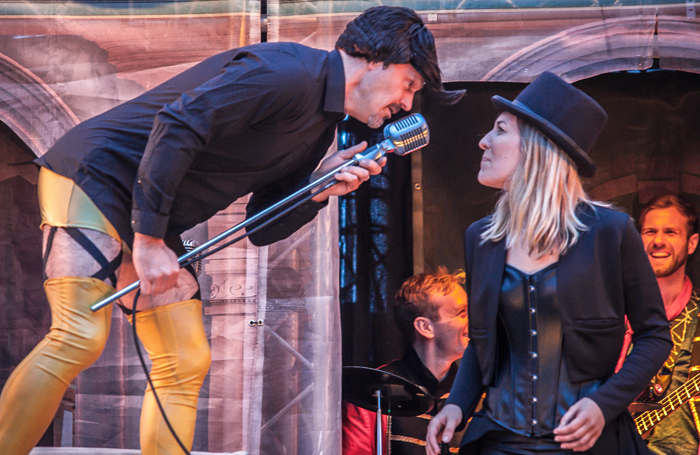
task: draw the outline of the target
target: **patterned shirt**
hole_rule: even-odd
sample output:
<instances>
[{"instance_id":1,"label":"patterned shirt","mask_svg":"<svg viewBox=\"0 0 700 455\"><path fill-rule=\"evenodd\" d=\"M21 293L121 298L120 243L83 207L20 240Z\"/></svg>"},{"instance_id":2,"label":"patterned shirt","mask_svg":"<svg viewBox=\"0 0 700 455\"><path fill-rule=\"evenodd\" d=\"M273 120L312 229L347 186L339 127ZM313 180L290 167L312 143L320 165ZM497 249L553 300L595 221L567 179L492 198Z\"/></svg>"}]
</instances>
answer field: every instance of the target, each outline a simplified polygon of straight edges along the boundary
<instances>
[{"instance_id":1,"label":"patterned shirt","mask_svg":"<svg viewBox=\"0 0 700 455\"><path fill-rule=\"evenodd\" d=\"M664 455L697 455L700 438L698 430L700 424L696 407L696 403L700 398L693 398L691 401L682 405L654 426L647 440L649 449L655 454ZM674 351L678 349L678 356L673 370L671 382L662 399L667 397L684 384L688 379L694 335L696 331L698 317L698 305L700 298L698 291L693 290L689 302L680 314L671 321L671 331L674 343ZM661 368L668 368L668 364Z\"/></svg>"}]
</instances>

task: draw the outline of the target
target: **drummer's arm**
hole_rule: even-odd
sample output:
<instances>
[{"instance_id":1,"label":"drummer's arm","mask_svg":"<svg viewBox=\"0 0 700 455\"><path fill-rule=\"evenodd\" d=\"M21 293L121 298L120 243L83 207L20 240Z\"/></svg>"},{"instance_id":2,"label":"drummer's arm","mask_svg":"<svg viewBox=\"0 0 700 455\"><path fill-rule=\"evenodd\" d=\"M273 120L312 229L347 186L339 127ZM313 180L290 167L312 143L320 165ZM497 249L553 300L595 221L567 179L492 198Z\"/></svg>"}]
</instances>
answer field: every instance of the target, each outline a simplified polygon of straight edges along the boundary
<instances>
[{"instance_id":1,"label":"drummer's arm","mask_svg":"<svg viewBox=\"0 0 700 455\"><path fill-rule=\"evenodd\" d=\"M342 455L372 455L376 453L375 443L376 437L376 413L360 408L343 400L342 407ZM386 423L385 416L383 416L382 434L386 435Z\"/></svg>"}]
</instances>

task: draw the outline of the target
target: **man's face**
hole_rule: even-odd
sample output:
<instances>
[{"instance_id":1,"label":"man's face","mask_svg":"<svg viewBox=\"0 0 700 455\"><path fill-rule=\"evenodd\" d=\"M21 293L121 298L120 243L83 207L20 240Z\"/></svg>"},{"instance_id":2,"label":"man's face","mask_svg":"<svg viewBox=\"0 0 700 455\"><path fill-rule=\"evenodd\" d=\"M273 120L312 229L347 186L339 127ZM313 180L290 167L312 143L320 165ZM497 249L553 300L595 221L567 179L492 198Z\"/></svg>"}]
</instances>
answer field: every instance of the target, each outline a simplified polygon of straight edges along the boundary
<instances>
[{"instance_id":1,"label":"man's face","mask_svg":"<svg viewBox=\"0 0 700 455\"><path fill-rule=\"evenodd\" d=\"M695 251L698 241L698 234L694 234L689 239L687 233L687 219L673 206L668 208L651 210L646 215L644 219L641 234L645 248L655 274L658 278L670 276L683 267L683 273L685 273L684 267L687 261L688 256Z\"/></svg>"},{"instance_id":2,"label":"man's face","mask_svg":"<svg viewBox=\"0 0 700 455\"><path fill-rule=\"evenodd\" d=\"M368 70L362 78L352 99L353 109L352 116L367 124L371 128L380 128L383 123L401 110L410 111L415 93L423 87L424 83L423 79L411 64L391 64L385 68L383 62L368 63Z\"/></svg>"},{"instance_id":3,"label":"man's face","mask_svg":"<svg viewBox=\"0 0 700 455\"><path fill-rule=\"evenodd\" d=\"M468 331L467 298L466 291L460 286L456 285L450 294L444 295L435 295L431 296L431 301L438 306L439 321L432 321L435 333L434 340L439 351L445 356L452 356L456 359L461 358L462 355L469 342Z\"/></svg>"}]
</instances>

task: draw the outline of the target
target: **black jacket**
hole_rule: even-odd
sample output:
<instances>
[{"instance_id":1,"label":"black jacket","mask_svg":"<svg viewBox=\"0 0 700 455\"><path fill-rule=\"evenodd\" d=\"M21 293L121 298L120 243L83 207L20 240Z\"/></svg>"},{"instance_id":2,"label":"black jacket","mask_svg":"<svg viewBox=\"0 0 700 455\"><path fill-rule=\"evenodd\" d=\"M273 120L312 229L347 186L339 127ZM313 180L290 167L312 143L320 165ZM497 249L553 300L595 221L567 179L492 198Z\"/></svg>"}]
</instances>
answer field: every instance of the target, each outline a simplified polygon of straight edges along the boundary
<instances>
[{"instance_id":1,"label":"black jacket","mask_svg":"<svg viewBox=\"0 0 700 455\"><path fill-rule=\"evenodd\" d=\"M656 278L650 265L641 240L628 215L607 208L582 206L579 210L580 218L587 227L575 245L558 259L557 281L563 332L563 351L571 380L575 382L606 378L605 383L589 397L599 405L606 419L606 429L599 441L606 440L609 424L622 414L666 359L672 346L668 324ZM506 256L505 241L482 243L480 235L486 229L488 217L470 225L465 234L466 286L469 299L469 324L470 344L466 350L448 402L461 407L466 419L471 415L484 386L492 381L495 365L497 312ZM613 376L614 369L623 344L626 315L634 331L634 347L621 370Z\"/></svg>"}]
</instances>

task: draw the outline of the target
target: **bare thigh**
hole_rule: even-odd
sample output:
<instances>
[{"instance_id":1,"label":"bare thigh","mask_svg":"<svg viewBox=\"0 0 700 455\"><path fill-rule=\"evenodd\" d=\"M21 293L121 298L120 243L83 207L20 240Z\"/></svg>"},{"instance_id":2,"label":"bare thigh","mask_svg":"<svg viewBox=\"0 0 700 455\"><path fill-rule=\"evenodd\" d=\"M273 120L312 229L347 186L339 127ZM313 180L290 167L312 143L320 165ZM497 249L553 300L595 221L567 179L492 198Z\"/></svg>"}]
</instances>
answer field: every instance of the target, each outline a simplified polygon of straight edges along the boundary
<instances>
[{"instance_id":1,"label":"bare thigh","mask_svg":"<svg viewBox=\"0 0 700 455\"><path fill-rule=\"evenodd\" d=\"M102 267L86 250L61 228L58 228L54 236L50 252L46 263L45 272L48 278L56 278L69 276L76 277L89 277L100 271ZM195 295L199 288L196 279L186 269L180 269L177 286L162 294L155 296L140 296L137 305L137 310L143 310L190 299ZM96 230L84 228L77 228L92 241L109 262L113 260L119 255L122 248L121 242L105 233ZM116 272L117 280L117 289L121 289L138 280L130 254L125 253L122 258L122 263ZM121 306L132 309L135 291L117 301ZM45 255L47 241L51 227L46 225L43 230L43 250ZM107 284L112 284L106 279Z\"/></svg>"},{"instance_id":2,"label":"bare thigh","mask_svg":"<svg viewBox=\"0 0 700 455\"><path fill-rule=\"evenodd\" d=\"M198 282L190 272L183 268L179 272L177 286L161 294L148 296L140 295L137 302L137 311L140 311L182 301L191 299L197 292L199 288ZM125 253L122 260L122 264L117 272L117 291L138 280L138 277L134 268L131 254ZM136 290L116 301L122 306L131 310L133 307L133 302Z\"/></svg>"},{"instance_id":3,"label":"bare thigh","mask_svg":"<svg viewBox=\"0 0 700 455\"><path fill-rule=\"evenodd\" d=\"M54 278L70 276L77 277L89 277L100 271L102 267L91 255L62 228L58 228L55 233L45 268L45 272L48 278ZM112 237L99 231L85 228L77 228L92 241L109 262L115 259L121 250L121 243ZM45 225L43 229L43 243L42 250L45 255L51 225Z\"/></svg>"}]
</instances>

